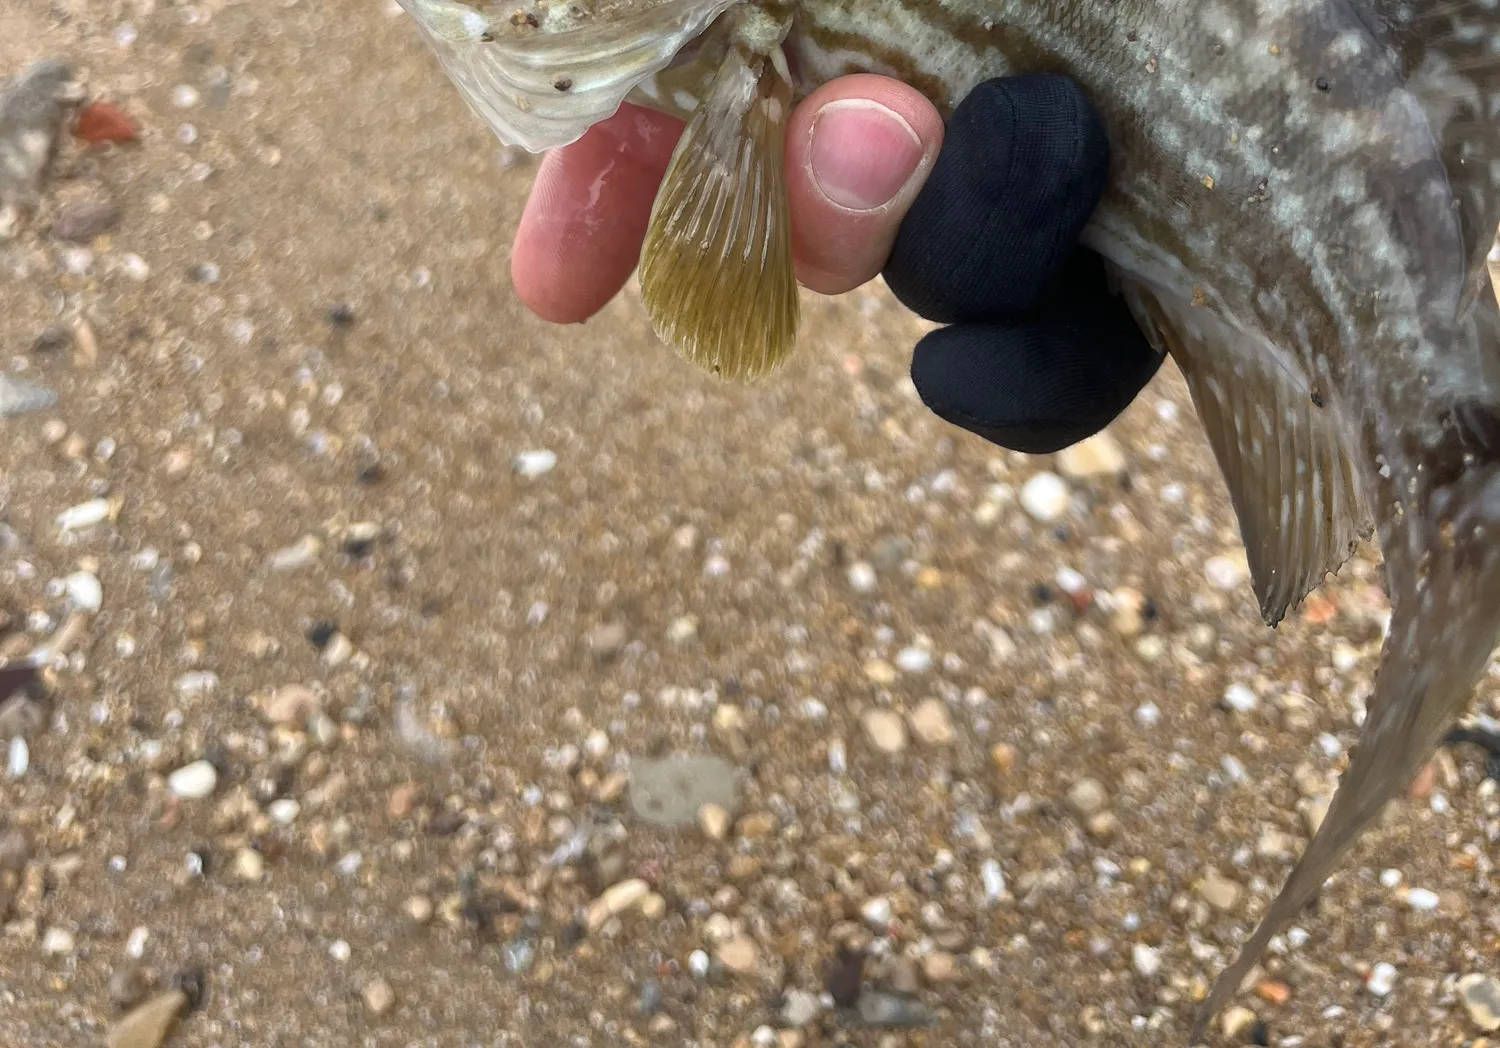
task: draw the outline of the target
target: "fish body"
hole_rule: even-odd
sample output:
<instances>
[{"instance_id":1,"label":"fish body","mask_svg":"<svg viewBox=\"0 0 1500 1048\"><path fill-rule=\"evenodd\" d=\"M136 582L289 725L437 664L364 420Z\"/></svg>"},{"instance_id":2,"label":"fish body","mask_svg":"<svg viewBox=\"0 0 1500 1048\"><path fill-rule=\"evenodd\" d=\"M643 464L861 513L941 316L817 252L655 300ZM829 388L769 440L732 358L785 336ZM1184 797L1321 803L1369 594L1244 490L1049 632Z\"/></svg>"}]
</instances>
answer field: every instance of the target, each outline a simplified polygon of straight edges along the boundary
<instances>
[{"instance_id":1,"label":"fish body","mask_svg":"<svg viewBox=\"0 0 1500 1048\"><path fill-rule=\"evenodd\" d=\"M588 58L552 66L546 120L525 93L462 90L503 139L535 149L566 144L627 98L690 120L654 210L640 266L643 294L659 333L691 359L732 379L768 373L795 342L796 319L778 141L788 104L848 72L884 73L920 89L947 117L975 85L997 76L1054 72L1076 80L1102 116L1113 148L1110 185L1083 238L1103 258L1148 336L1179 363L1220 465L1240 524L1263 617L1273 627L1370 535L1379 536L1393 613L1358 745L1324 821L1282 889L1200 1010L1196 1033L1235 991L1270 939L1310 900L1352 844L1429 757L1465 706L1500 634L1500 317L1484 265L1500 216L1500 5L1493 0L805 0L782 3L621 3L654 35L625 47L586 18L551 46ZM472 71L505 64L479 44L448 45L446 65ZM558 84L598 92L573 107Z\"/></svg>"}]
</instances>

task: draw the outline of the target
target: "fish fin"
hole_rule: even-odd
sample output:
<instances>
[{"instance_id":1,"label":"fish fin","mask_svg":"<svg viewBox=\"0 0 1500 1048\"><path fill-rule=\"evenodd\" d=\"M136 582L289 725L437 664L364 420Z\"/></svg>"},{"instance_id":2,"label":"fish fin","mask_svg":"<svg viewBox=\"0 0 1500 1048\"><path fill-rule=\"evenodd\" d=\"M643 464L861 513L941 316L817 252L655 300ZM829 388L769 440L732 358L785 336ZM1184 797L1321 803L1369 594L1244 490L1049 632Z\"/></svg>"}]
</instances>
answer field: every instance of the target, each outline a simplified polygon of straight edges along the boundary
<instances>
[{"instance_id":1,"label":"fish fin","mask_svg":"<svg viewBox=\"0 0 1500 1048\"><path fill-rule=\"evenodd\" d=\"M679 141L654 204L638 270L642 294L658 335L691 361L728 379L750 380L767 374L786 357L794 343L801 314L793 266L783 148L792 90L774 61L733 48Z\"/></svg>"},{"instance_id":2,"label":"fish fin","mask_svg":"<svg viewBox=\"0 0 1500 1048\"><path fill-rule=\"evenodd\" d=\"M472 109L504 143L537 152L567 145L581 137L591 126L611 116L640 83L671 64L678 52L740 0L672 0L645 6L645 10L600 22L554 27L513 19L511 10L477 0L397 0L418 27L449 79Z\"/></svg>"},{"instance_id":3,"label":"fish fin","mask_svg":"<svg viewBox=\"0 0 1500 1048\"><path fill-rule=\"evenodd\" d=\"M1183 374L1229 490L1247 553L1253 585L1264 621L1273 628L1331 572L1337 572L1361 539L1372 534L1372 521L1355 464L1345 449L1341 421L1330 394L1316 391L1299 369L1233 328L1209 309L1137 283L1126 285L1128 301L1158 347L1169 350Z\"/></svg>"},{"instance_id":4,"label":"fish fin","mask_svg":"<svg viewBox=\"0 0 1500 1048\"><path fill-rule=\"evenodd\" d=\"M1371 477L1381 501L1401 507L1380 529L1392 601L1392 616L1377 677L1358 742L1321 826L1235 960L1218 978L1195 1019L1194 1038L1199 1040L1208 1022L1235 993L1273 936L1313 898L1342 857L1427 761L1466 706L1500 636L1500 502L1500 401L1465 405L1450 416L1447 429L1450 454L1432 454L1387 478Z\"/></svg>"},{"instance_id":5,"label":"fish fin","mask_svg":"<svg viewBox=\"0 0 1500 1048\"><path fill-rule=\"evenodd\" d=\"M1377 39L1390 49L1413 96L1426 112L1453 192L1468 276L1461 308L1468 307L1484 275L1487 252L1495 241L1500 214L1500 131L1496 100L1500 98L1500 55L1491 44L1500 34L1500 8L1490 0L1371 0L1376 22L1371 27Z\"/></svg>"}]
</instances>

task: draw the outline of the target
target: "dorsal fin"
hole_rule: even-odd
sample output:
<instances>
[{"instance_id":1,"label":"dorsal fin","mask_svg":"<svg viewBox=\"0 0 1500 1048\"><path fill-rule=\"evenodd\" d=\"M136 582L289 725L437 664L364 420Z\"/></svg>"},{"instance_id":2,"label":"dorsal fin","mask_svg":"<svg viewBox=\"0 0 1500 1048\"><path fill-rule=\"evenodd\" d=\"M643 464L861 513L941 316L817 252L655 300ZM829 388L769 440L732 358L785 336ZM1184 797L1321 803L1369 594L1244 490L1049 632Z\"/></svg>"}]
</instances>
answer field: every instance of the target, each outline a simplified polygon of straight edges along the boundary
<instances>
[{"instance_id":1,"label":"dorsal fin","mask_svg":"<svg viewBox=\"0 0 1500 1048\"><path fill-rule=\"evenodd\" d=\"M1332 394L1314 390L1303 374L1266 345L1231 327L1209 309L1122 279L1124 293L1139 321L1173 357L1182 372L1225 479L1239 523L1262 616L1273 627L1330 573L1338 570L1360 539L1372 534L1373 522L1353 459L1344 449L1342 428Z\"/></svg>"}]
</instances>

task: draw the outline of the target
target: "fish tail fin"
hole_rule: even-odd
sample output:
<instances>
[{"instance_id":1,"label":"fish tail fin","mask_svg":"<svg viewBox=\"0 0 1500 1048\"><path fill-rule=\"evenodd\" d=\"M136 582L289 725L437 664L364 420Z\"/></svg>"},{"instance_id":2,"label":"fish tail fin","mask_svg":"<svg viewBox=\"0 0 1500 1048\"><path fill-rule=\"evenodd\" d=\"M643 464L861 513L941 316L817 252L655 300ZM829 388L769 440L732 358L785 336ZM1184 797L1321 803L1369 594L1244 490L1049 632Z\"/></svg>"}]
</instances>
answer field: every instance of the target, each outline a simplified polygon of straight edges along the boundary
<instances>
[{"instance_id":1,"label":"fish tail fin","mask_svg":"<svg viewBox=\"0 0 1500 1048\"><path fill-rule=\"evenodd\" d=\"M1221 974L1196 1016L1192 1036L1200 1039L1208 1023L1237 990L1274 935L1314 897L1336 865L1396 793L1408 785L1464 709L1500 636L1500 400L1458 406L1447 423L1446 452L1423 465L1447 461L1452 468L1418 471L1439 482L1425 486L1425 497L1413 503L1405 498L1381 529L1393 612L1361 736L1323 822L1281 890L1230 967ZM1399 475L1382 485L1387 507L1412 477Z\"/></svg>"},{"instance_id":2,"label":"fish tail fin","mask_svg":"<svg viewBox=\"0 0 1500 1048\"><path fill-rule=\"evenodd\" d=\"M791 247L788 194L783 163L784 140L793 97L779 55L762 56L731 48L709 92L680 139L655 202L638 269L642 295L658 335L693 362L727 379L746 380L766 375L790 353L799 327L800 308Z\"/></svg>"}]
</instances>

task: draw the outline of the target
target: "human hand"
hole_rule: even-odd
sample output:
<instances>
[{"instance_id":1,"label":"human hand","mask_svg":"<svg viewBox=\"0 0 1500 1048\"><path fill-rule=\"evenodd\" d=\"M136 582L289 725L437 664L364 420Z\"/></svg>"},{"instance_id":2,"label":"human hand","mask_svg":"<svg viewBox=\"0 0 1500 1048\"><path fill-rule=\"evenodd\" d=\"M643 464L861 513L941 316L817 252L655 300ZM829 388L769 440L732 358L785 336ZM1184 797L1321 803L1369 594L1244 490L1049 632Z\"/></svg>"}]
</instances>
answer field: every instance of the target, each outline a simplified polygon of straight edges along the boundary
<instances>
[{"instance_id":1,"label":"human hand","mask_svg":"<svg viewBox=\"0 0 1500 1048\"><path fill-rule=\"evenodd\" d=\"M1149 344L1123 301L1109 290L1102 260L1077 242L1105 189L1110 152L1100 119L1074 83L1061 77L1035 76L991 80L979 86L957 108L948 125L944 147L920 194L907 212L883 276L902 303L929 320L950 325L926 335L915 349L911 376L925 404L940 417L1005 448L1030 453L1051 453L1093 435L1115 419L1155 375L1164 357Z\"/></svg>"},{"instance_id":2,"label":"human hand","mask_svg":"<svg viewBox=\"0 0 1500 1048\"><path fill-rule=\"evenodd\" d=\"M946 135L937 111L915 90L895 80L860 73L822 86L797 108L789 125L786 158L797 277L806 288L829 295L849 291L881 273L902 302L925 318L950 325L925 337L916 348L911 374L925 404L943 419L1010 449L1042 454L1075 443L1107 425L1153 377L1163 358L1149 346L1124 305L1107 288L1101 261L1076 243L1103 190L1109 150L1097 117L1072 82L1054 77L1002 79L983 83L956 111ZM558 323L584 322L615 296L636 266L655 195L683 126L680 120L628 105L577 142L545 156L525 209L512 254L512 279L523 302L540 317Z\"/></svg>"},{"instance_id":3,"label":"human hand","mask_svg":"<svg viewBox=\"0 0 1500 1048\"><path fill-rule=\"evenodd\" d=\"M913 87L882 77L858 73L819 87L793 111L788 127L785 155L796 276L806 288L824 294L842 294L876 277L885 263L901 222L936 159L943 139L943 123L936 109ZM591 129L580 141L544 156L519 226L512 254L512 280L523 303L541 318L561 324L586 321L617 294L637 265L653 201L684 125L678 119L627 104L618 114Z\"/></svg>"}]
</instances>

